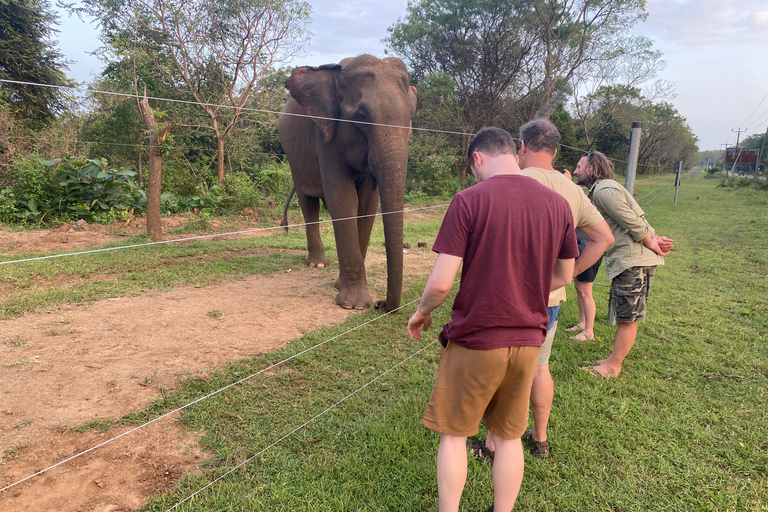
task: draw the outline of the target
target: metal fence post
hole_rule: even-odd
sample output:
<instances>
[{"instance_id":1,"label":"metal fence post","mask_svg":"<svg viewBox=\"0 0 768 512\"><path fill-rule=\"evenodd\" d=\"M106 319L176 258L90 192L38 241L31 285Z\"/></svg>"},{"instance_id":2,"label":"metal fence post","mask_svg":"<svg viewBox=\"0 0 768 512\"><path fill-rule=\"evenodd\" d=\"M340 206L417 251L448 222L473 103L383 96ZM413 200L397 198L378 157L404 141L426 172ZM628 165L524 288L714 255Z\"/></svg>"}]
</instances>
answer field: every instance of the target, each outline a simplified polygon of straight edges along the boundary
<instances>
[{"instance_id":1,"label":"metal fence post","mask_svg":"<svg viewBox=\"0 0 768 512\"><path fill-rule=\"evenodd\" d=\"M634 192L635 180L639 150L640 137L642 132L642 122L633 122L630 137L630 145L625 181L625 187L632 195Z\"/></svg>"},{"instance_id":2,"label":"metal fence post","mask_svg":"<svg viewBox=\"0 0 768 512\"><path fill-rule=\"evenodd\" d=\"M674 205L677 205L678 192L680 183L680 176L683 160L679 161L678 167L676 175L675 194L674 201Z\"/></svg>"}]
</instances>

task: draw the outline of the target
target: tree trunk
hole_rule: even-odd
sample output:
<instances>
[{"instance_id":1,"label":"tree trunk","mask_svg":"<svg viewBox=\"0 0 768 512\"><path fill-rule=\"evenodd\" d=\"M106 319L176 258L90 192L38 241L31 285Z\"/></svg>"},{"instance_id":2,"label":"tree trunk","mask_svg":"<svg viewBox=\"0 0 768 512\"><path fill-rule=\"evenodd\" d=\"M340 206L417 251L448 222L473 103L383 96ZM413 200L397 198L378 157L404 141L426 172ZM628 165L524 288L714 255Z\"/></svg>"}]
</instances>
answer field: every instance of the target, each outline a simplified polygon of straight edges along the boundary
<instances>
[{"instance_id":1,"label":"tree trunk","mask_svg":"<svg viewBox=\"0 0 768 512\"><path fill-rule=\"evenodd\" d=\"M150 146L149 151L147 198L147 231L152 241L160 241L162 237L160 201L161 192L163 159L162 152L162 145L170 131L170 125L166 124L160 133L155 117L150 107L146 96L139 103L139 108L149 135Z\"/></svg>"},{"instance_id":2,"label":"tree trunk","mask_svg":"<svg viewBox=\"0 0 768 512\"><path fill-rule=\"evenodd\" d=\"M224 161L224 140L220 135L217 139L217 173L219 185L223 186L224 182L224 168L225 170Z\"/></svg>"}]
</instances>

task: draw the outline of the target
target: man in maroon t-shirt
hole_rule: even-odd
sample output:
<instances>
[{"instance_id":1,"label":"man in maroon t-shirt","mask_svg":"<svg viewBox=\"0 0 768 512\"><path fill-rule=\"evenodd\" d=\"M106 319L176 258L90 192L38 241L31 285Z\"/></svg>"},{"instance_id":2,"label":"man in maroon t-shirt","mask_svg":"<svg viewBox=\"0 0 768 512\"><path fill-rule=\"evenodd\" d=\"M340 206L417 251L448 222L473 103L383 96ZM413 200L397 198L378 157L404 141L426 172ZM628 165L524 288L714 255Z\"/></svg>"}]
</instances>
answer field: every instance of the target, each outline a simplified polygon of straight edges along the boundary
<instances>
[{"instance_id":1,"label":"man in maroon t-shirt","mask_svg":"<svg viewBox=\"0 0 768 512\"><path fill-rule=\"evenodd\" d=\"M481 418L496 441L494 464L494 512L512 511L522 481L523 453L520 439L527 425L530 391L540 347L544 341L548 323L547 304L550 291L569 284L578 252L570 207L563 197L521 173L517 162L515 145L510 135L499 128L485 128L476 134L469 146L468 159L478 184L457 194L448 209L433 249L438 256L417 310L408 323L409 334L418 340L432 323L432 312L445 300L463 261L460 288L453 305L451 322L445 325L439 337L444 347L436 380L422 423L441 434L437 465L439 512L457 512L467 473L466 437L477 434Z\"/></svg>"}]
</instances>

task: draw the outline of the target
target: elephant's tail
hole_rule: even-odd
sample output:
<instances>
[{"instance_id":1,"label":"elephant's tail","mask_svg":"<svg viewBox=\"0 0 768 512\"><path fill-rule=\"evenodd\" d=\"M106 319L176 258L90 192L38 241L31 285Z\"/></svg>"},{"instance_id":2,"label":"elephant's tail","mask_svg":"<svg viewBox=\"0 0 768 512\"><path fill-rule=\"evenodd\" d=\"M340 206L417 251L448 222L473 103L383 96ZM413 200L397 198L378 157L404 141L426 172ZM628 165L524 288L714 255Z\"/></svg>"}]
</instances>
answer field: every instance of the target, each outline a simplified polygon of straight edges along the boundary
<instances>
[{"instance_id":1,"label":"elephant's tail","mask_svg":"<svg viewBox=\"0 0 768 512\"><path fill-rule=\"evenodd\" d=\"M288 229L288 223L287 214L289 206L296 189L295 184L294 184L291 189L289 193L284 207L284 211L283 218L280 225L284 228L287 233Z\"/></svg>"}]
</instances>

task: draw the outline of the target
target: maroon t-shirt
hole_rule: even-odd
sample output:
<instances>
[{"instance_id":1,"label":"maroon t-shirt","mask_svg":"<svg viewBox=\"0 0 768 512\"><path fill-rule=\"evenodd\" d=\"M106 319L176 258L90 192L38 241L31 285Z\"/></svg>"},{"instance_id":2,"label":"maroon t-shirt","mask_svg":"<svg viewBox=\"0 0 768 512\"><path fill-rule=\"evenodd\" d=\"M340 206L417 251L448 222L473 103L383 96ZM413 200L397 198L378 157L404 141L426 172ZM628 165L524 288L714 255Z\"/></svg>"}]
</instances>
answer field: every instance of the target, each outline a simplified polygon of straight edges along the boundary
<instances>
[{"instance_id":1,"label":"maroon t-shirt","mask_svg":"<svg viewBox=\"0 0 768 512\"><path fill-rule=\"evenodd\" d=\"M579 256L570 207L564 198L531 178L520 175L496 175L457 194L448 208L434 246L433 251L463 257L460 288L453 305L452 320L444 326L444 336L450 340L471 349L485 350L513 346L540 346L544 343L548 321L547 306L554 266L557 259L569 259Z\"/></svg>"}]
</instances>

